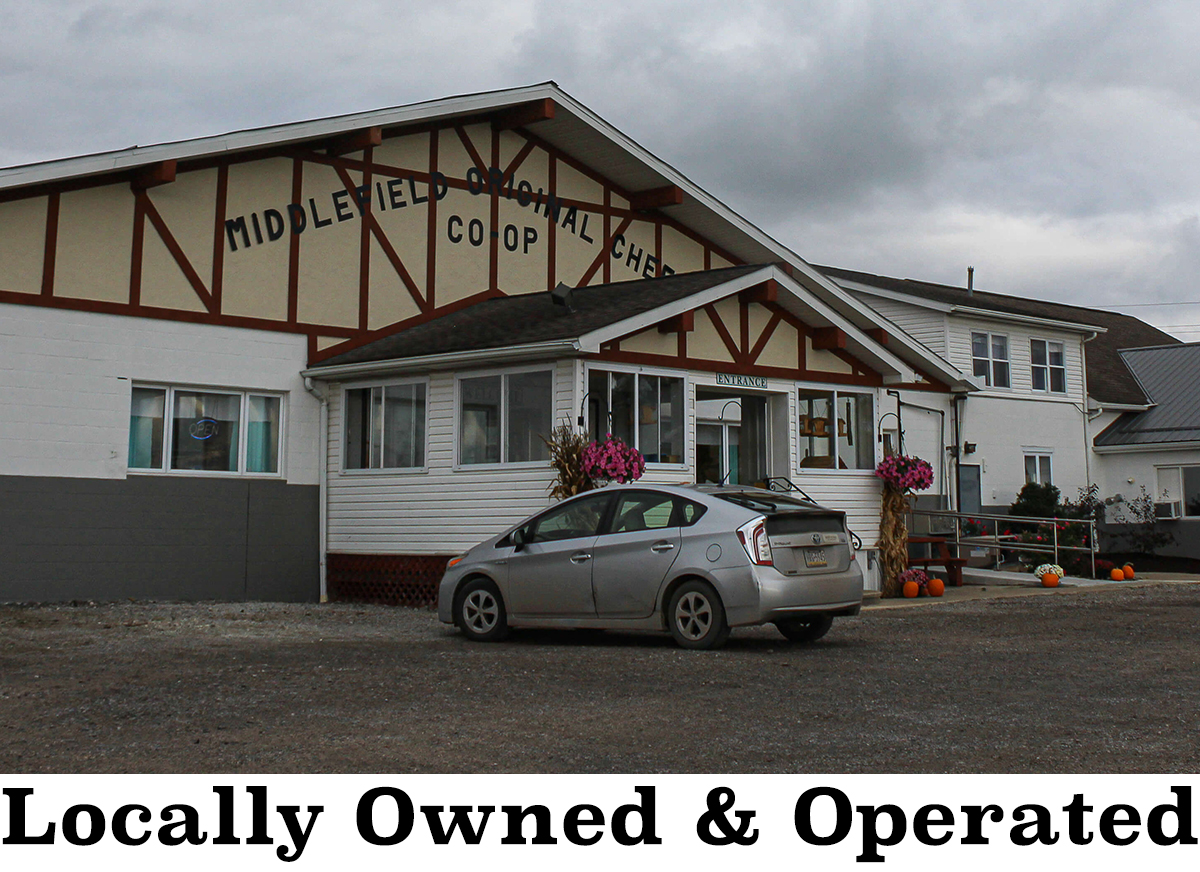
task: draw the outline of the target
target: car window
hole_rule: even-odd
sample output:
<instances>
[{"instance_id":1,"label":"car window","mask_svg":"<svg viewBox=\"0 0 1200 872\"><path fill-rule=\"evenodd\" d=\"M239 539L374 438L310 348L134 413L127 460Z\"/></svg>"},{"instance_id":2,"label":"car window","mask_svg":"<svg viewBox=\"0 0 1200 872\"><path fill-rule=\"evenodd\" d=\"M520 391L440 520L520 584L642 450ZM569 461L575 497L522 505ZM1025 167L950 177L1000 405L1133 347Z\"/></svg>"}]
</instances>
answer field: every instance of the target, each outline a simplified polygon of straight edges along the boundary
<instances>
[{"instance_id":1,"label":"car window","mask_svg":"<svg viewBox=\"0 0 1200 872\"><path fill-rule=\"evenodd\" d=\"M707 510L707 507L687 500L679 500L679 516L678 525L685 527L690 526L698 521Z\"/></svg>"},{"instance_id":2,"label":"car window","mask_svg":"<svg viewBox=\"0 0 1200 872\"><path fill-rule=\"evenodd\" d=\"M616 533L660 529L672 526L672 518L676 502L670 495L648 492L637 492L620 495L612 526L612 532Z\"/></svg>"},{"instance_id":3,"label":"car window","mask_svg":"<svg viewBox=\"0 0 1200 872\"><path fill-rule=\"evenodd\" d=\"M602 494L569 502L551 509L535 520L531 526L531 535L527 541L532 542L543 542L596 536L608 501L608 494Z\"/></svg>"}]
</instances>

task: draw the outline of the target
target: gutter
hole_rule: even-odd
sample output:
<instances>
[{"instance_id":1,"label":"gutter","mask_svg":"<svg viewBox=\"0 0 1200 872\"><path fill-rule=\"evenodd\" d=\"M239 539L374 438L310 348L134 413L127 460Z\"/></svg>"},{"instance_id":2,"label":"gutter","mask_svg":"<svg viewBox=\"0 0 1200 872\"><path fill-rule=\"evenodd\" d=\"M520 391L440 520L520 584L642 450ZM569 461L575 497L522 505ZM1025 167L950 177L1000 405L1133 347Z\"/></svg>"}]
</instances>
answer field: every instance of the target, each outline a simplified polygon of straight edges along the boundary
<instances>
[{"instance_id":1,"label":"gutter","mask_svg":"<svg viewBox=\"0 0 1200 872\"><path fill-rule=\"evenodd\" d=\"M1108 454L1141 453L1155 451L1179 451L1200 449L1200 439L1184 442L1163 442L1141 443L1130 443L1106 446L1093 446L1093 450L1098 454Z\"/></svg>"},{"instance_id":2,"label":"gutter","mask_svg":"<svg viewBox=\"0 0 1200 872\"><path fill-rule=\"evenodd\" d=\"M381 375L404 372L450 368L464 364L489 363L520 360L537 360L581 353L579 339L568 339L521 345L417 356L404 358L337 365L311 367L300 372L305 379L334 380L363 375Z\"/></svg>"},{"instance_id":3,"label":"gutter","mask_svg":"<svg viewBox=\"0 0 1200 872\"><path fill-rule=\"evenodd\" d=\"M319 485L319 602L324 603L328 602L327 579L328 515L328 477L327 473L328 455L328 386L316 384L312 378L304 377L304 388L320 402L319 428L320 433L318 465Z\"/></svg>"},{"instance_id":4,"label":"gutter","mask_svg":"<svg viewBox=\"0 0 1200 872\"><path fill-rule=\"evenodd\" d=\"M950 309L950 314L964 315L1018 323L1036 325L1074 332L1091 333L1093 338L1098 335L1109 332L1104 327L1076 322L1070 322L1023 315L976 307L956 305Z\"/></svg>"}]
</instances>

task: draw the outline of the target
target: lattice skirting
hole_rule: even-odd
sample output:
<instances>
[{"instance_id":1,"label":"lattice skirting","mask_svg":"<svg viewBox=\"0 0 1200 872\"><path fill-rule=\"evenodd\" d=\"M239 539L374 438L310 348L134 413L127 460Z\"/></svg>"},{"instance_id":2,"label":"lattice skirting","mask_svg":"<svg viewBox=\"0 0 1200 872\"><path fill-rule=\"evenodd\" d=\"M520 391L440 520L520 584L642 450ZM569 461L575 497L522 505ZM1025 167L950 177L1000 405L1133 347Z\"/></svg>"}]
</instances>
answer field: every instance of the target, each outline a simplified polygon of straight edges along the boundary
<instances>
[{"instance_id":1,"label":"lattice skirting","mask_svg":"<svg viewBox=\"0 0 1200 872\"><path fill-rule=\"evenodd\" d=\"M327 557L327 590L330 601L361 602L418 607L436 606L438 584L444 572L448 558L444 556L412 555L371 555L330 553Z\"/></svg>"}]
</instances>

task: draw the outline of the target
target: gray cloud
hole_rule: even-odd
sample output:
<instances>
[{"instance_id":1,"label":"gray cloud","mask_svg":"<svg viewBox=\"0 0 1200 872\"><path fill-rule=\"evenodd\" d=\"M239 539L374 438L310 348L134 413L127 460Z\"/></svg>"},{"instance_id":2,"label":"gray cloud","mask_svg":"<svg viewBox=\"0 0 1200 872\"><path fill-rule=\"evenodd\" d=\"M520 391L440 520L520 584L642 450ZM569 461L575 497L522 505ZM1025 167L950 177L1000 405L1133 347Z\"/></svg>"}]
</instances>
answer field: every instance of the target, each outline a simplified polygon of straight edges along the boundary
<instances>
[{"instance_id":1,"label":"gray cloud","mask_svg":"<svg viewBox=\"0 0 1200 872\"><path fill-rule=\"evenodd\" d=\"M554 79L580 100L810 261L959 283L969 262L989 289L1083 302L1181 294L1200 261L1200 89L1200 19L1188 2L863 2L717 3L525 0L500 6L477 1L248 4L223 0L95 2L10 0L10 18L0 36L1 163L11 164L348 112Z\"/></svg>"}]
</instances>

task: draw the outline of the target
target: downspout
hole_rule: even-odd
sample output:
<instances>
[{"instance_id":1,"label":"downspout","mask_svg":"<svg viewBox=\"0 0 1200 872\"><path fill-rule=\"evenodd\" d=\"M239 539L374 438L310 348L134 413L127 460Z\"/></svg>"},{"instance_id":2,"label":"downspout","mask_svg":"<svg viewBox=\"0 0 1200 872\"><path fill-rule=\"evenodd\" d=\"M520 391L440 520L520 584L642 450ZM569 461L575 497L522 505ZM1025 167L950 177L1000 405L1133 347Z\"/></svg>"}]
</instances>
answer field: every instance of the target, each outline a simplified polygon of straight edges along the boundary
<instances>
[{"instance_id":1,"label":"downspout","mask_svg":"<svg viewBox=\"0 0 1200 872\"><path fill-rule=\"evenodd\" d=\"M1089 394L1088 389L1086 363L1086 343L1097 337L1098 333L1092 332L1085 336L1081 336L1080 342L1083 400L1082 404L1083 410L1083 422L1085 469L1085 476L1086 484L1090 487L1093 483L1090 470L1090 460L1092 449L1089 433L1090 418L1087 411Z\"/></svg>"},{"instance_id":2,"label":"downspout","mask_svg":"<svg viewBox=\"0 0 1200 872\"><path fill-rule=\"evenodd\" d=\"M318 462L319 490L319 599L322 604L328 602L327 578L328 507L327 480L328 436L328 387L309 377L304 377L304 388L320 402L319 426L320 434L320 444Z\"/></svg>"},{"instance_id":3,"label":"downspout","mask_svg":"<svg viewBox=\"0 0 1200 872\"><path fill-rule=\"evenodd\" d=\"M952 398L953 428L955 442L952 453L954 458L955 500L954 511L962 512L961 501L962 497L961 488L961 460L960 456L962 443L962 425L960 403L964 403L967 399L967 394L955 394Z\"/></svg>"}]
</instances>

